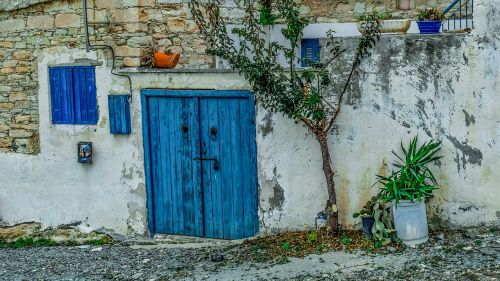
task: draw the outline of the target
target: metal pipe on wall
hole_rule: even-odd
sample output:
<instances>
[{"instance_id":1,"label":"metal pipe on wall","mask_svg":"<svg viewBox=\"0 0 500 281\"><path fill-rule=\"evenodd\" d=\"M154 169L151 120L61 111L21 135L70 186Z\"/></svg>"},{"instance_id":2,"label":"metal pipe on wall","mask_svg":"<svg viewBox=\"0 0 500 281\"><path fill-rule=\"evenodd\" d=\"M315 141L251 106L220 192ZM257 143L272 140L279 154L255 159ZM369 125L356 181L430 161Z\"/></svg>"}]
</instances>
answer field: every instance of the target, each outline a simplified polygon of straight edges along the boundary
<instances>
[{"instance_id":1,"label":"metal pipe on wall","mask_svg":"<svg viewBox=\"0 0 500 281\"><path fill-rule=\"evenodd\" d=\"M83 13L84 21L85 42L86 48L86 52L90 52L89 32L88 27L88 23L87 4L87 0L82 0Z\"/></svg>"},{"instance_id":2,"label":"metal pipe on wall","mask_svg":"<svg viewBox=\"0 0 500 281\"><path fill-rule=\"evenodd\" d=\"M107 49L111 52L112 58L112 65L111 72L113 75L127 78L129 85L129 98L131 102L132 100L132 84L130 76L129 76L125 74L116 73L115 70L115 53L113 47L108 45L90 45L89 33L88 26L88 21L87 0L82 0L82 3L84 22L85 44L86 48L86 52L90 52L91 48L92 50L103 49Z\"/></svg>"}]
</instances>

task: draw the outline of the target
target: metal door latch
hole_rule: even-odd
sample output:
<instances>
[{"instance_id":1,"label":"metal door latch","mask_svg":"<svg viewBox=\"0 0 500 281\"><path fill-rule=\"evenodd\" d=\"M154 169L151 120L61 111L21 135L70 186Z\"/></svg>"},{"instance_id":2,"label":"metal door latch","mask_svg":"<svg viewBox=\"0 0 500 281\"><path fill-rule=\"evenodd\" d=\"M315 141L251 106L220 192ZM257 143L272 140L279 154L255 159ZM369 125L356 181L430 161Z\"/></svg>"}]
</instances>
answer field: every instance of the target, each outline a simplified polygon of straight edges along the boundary
<instances>
[{"instance_id":1,"label":"metal door latch","mask_svg":"<svg viewBox=\"0 0 500 281\"><path fill-rule=\"evenodd\" d=\"M220 166L219 168L219 163L217 159L215 158L209 158L195 157L197 158L193 158L193 160L208 161L214 161L214 167L213 165L214 170L219 170Z\"/></svg>"}]
</instances>

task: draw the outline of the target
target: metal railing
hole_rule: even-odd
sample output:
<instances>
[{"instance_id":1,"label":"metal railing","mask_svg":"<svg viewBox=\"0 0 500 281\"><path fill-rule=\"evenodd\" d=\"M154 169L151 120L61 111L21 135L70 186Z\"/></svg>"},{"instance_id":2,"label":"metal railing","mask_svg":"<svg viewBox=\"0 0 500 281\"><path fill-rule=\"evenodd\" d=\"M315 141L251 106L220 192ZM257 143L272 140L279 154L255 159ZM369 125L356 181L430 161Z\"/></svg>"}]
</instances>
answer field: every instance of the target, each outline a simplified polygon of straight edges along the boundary
<instances>
[{"instance_id":1,"label":"metal railing","mask_svg":"<svg viewBox=\"0 0 500 281\"><path fill-rule=\"evenodd\" d=\"M442 24L442 31L463 30L469 30L474 28L473 14L474 8L474 0L455 0L443 10L446 18Z\"/></svg>"}]
</instances>

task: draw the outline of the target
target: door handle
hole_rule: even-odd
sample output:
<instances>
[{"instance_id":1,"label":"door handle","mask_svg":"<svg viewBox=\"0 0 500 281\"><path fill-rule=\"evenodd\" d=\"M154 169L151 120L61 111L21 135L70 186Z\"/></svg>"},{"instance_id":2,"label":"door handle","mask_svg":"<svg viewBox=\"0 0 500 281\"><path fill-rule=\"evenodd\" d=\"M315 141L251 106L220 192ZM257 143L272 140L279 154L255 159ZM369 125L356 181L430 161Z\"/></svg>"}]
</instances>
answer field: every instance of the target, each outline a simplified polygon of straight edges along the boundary
<instances>
[{"instance_id":1,"label":"door handle","mask_svg":"<svg viewBox=\"0 0 500 281\"><path fill-rule=\"evenodd\" d=\"M193 160L206 161L214 161L214 167L213 165L214 170L219 170L220 166L219 168L219 163L217 159L215 158L211 158L195 157L197 158L193 158Z\"/></svg>"}]
</instances>

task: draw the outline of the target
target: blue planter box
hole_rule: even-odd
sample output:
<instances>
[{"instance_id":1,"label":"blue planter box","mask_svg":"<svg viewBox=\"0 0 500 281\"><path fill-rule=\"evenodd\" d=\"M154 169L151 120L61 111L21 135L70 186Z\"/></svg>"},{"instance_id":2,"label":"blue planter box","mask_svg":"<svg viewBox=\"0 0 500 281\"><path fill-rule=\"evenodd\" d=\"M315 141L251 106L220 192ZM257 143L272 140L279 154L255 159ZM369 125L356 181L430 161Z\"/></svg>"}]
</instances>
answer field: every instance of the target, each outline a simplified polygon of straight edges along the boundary
<instances>
[{"instance_id":1,"label":"blue planter box","mask_svg":"<svg viewBox=\"0 0 500 281\"><path fill-rule=\"evenodd\" d=\"M441 26L441 21L439 20L423 20L421 21L417 21L417 24L419 28L420 32L420 34L435 34L440 32Z\"/></svg>"}]
</instances>

